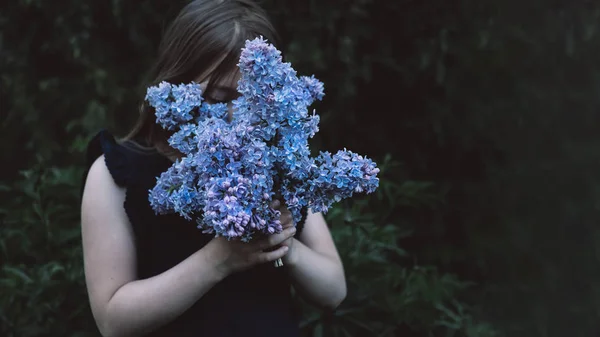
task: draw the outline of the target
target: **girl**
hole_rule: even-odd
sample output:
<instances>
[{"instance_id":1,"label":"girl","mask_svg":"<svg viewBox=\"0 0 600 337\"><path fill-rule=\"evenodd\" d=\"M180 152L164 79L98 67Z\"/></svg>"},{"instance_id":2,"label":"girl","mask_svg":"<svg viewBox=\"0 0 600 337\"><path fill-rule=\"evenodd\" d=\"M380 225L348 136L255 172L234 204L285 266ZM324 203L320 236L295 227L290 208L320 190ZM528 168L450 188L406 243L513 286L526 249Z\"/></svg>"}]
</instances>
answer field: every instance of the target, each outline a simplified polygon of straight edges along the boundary
<instances>
[{"instance_id":1,"label":"girl","mask_svg":"<svg viewBox=\"0 0 600 337\"><path fill-rule=\"evenodd\" d=\"M167 145L168 134L155 124L154 110L143 105L137 124L126 138L117 142L109 132L101 131L88 146L88 163L82 200L82 236L85 273L91 308L99 329L104 337L131 336L261 336L299 336L298 320L293 309L291 287L308 300L324 308L335 309L345 297L346 285L342 264L323 216L309 212L295 227L290 214L277 200L272 206L282 211L283 232L255 242L242 243L202 234L194 224L176 215L157 216L149 205L148 192L156 182L156 178L181 155ZM237 97L236 89L239 72L236 65L246 40L261 36L275 44L276 35L264 12L252 0L196 0L187 5L168 28L161 43L151 85L164 81L175 83L200 82L208 102L230 102ZM282 258L284 267L275 268L273 261Z\"/></svg>"}]
</instances>

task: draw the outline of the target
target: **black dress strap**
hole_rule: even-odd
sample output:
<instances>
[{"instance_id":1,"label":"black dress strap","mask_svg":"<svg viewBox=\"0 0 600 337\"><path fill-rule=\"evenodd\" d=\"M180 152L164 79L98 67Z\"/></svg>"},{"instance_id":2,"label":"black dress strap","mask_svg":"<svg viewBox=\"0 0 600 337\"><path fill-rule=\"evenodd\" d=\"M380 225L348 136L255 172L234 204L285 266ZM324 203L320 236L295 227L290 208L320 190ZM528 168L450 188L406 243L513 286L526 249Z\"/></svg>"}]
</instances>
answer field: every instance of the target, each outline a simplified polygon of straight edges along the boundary
<instances>
[{"instance_id":1,"label":"black dress strap","mask_svg":"<svg viewBox=\"0 0 600 337\"><path fill-rule=\"evenodd\" d=\"M129 162L131 159L126 148L119 144L118 144L113 135L104 129L92 138L88 145L86 155L86 168L83 179L84 185L90 168L95 161L102 155L104 155L106 165L115 183L120 186L127 186L131 181L132 174L131 170L132 166Z\"/></svg>"},{"instance_id":2,"label":"black dress strap","mask_svg":"<svg viewBox=\"0 0 600 337\"><path fill-rule=\"evenodd\" d=\"M305 222L307 218L307 207L303 207L300 212L301 213L301 217L300 221L296 224L296 234L293 236L298 237L303 230L305 226Z\"/></svg>"}]
</instances>

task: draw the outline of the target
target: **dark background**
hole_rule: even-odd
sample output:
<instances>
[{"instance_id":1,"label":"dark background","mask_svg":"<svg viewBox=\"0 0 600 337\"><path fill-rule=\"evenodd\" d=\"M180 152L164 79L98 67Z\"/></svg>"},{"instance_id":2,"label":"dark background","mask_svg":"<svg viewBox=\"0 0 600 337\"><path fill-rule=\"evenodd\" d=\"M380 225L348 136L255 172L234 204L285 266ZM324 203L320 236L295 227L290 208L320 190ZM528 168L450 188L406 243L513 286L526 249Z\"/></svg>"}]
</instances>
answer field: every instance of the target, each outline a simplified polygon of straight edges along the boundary
<instances>
[{"instance_id":1,"label":"dark background","mask_svg":"<svg viewBox=\"0 0 600 337\"><path fill-rule=\"evenodd\" d=\"M591 1L439 0L268 1L263 1L282 37L285 56L301 74L313 74L325 83L326 97L314 106L323 119L312 148L333 151L344 147L374 158L382 168L380 189L374 194L338 204L327 216L344 261L349 284L349 297L335 313L324 313L300 302L305 311L302 331L308 336L508 336L513 337L600 336L600 312L600 138L598 134L600 99L600 4ZM99 336L89 311L83 278L79 226L79 194L85 145L101 127L123 136L134 121L144 92L143 83L164 28L186 1L161 0L149 1L12 0L0 2L0 155L2 166L0 189L0 335L10 337L47 336Z\"/></svg>"}]
</instances>

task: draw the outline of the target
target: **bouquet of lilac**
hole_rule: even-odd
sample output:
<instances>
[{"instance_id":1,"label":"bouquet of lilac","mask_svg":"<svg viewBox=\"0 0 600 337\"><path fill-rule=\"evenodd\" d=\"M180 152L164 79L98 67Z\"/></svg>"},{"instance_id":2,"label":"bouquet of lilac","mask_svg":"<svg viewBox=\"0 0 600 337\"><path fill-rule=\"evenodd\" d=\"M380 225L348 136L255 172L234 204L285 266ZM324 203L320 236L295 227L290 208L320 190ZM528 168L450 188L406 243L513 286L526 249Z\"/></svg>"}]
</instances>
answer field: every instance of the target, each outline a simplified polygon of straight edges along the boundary
<instances>
[{"instance_id":1,"label":"bouquet of lilac","mask_svg":"<svg viewBox=\"0 0 600 337\"><path fill-rule=\"evenodd\" d=\"M241 96L233 102L234 110L230 121L226 104L210 104L203 101L201 87L196 83L174 85L164 82L147 90L146 100L155 108L157 123L163 128L174 132L168 143L184 155L157 179L157 184L149 193L150 204L158 214L177 213L189 220L196 220L198 227L207 233L248 242L254 235L279 233L283 229L279 220L280 212L271 208L270 203L275 197L280 198L291 212L296 223L301 220L301 208L308 208L315 212L326 212L333 203L352 196L354 192L372 193L378 186L379 181L376 176L379 170L372 160L346 150L332 154L323 151L317 158L311 158L308 142L318 131L319 116L314 113L309 114L308 108L314 101L323 97L323 84L313 77L298 76L290 64L282 61L281 53L261 37L247 42L242 51L239 63L241 77L237 89Z\"/></svg>"}]
</instances>

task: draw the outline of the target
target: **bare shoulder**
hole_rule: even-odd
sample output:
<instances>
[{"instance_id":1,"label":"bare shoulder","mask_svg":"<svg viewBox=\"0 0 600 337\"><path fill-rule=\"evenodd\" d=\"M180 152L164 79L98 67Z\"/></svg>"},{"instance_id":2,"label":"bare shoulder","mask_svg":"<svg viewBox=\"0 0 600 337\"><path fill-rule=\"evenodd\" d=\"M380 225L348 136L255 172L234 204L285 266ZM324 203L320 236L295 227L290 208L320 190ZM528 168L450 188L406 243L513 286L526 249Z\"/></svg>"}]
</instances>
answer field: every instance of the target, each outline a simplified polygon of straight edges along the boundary
<instances>
[{"instance_id":1,"label":"bare shoulder","mask_svg":"<svg viewBox=\"0 0 600 337\"><path fill-rule=\"evenodd\" d=\"M104 154L96 159L90 168L86 180L82 200L82 208L98 206L108 202L113 203L124 200L125 194L125 189L116 184L106 164Z\"/></svg>"},{"instance_id":2,"label":"bare shoulder","mask_svg":"<svg viewBox=\"0 0 600 337\"><path fill-rule=\"evenodd\" d=\"M83 193L81 206L82 226L87 227L96 223L116 222L122 225L129 225L128 220L123 205L125 198L125 189L116 184L104 160L104 154L96 159L89 169Z\"/></svg>"},{"instance_id":3,"label":"bare shoulder","mask_svg":"<svg viewBox=\"0 0 600 337\"><path fill-rule=\"evenodd\" d=\"M115 183L106 164L105 157L104 155L100 155L94 162L91 166L89 170L86 182L86 188L92 188L104 186L108 188L106 185L113 185L112 187L118 187Z\"/></svg>"}]
</instances>

